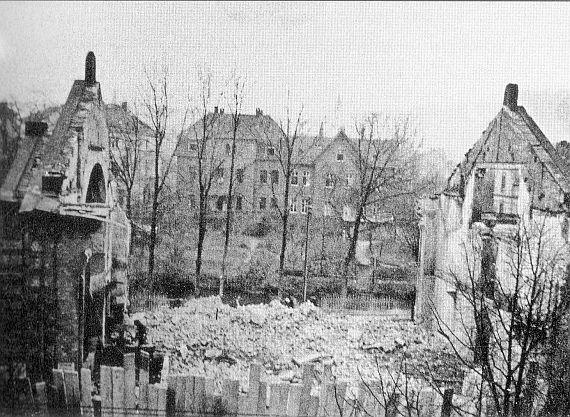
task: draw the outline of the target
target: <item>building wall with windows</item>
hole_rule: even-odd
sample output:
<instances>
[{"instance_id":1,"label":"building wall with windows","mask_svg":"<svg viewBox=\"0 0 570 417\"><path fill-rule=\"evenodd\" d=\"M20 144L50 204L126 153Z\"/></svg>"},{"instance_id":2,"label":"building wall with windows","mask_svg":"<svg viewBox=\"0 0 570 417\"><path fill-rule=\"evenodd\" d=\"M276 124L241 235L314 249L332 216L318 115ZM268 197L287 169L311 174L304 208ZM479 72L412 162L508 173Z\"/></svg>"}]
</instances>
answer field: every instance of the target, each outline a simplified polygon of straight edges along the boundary
<instances>
[{"instance_id":1,"label":"building wall with windows","mask_svg":"<svg viewBox=\"0 0 570 417\"><path fill-rule=\"evenodd\" d=\"M471 285L475 283L487 297L500 303L500 299L513 294L517 267L524 274L528 275L531 261L548 261L547 285L562 285L570 257L568 222L570 215L570 172L554 148L522 106L517 105L518 87L509 84L506 91L503 107L448 180L447 185L441 193L420 203L420 254L417 285L416 318L432 326L439 322L461 335L473 322L469 305L458 285ZM529 243L518 258L520 242Z\"/></svg>"}]
</instances>

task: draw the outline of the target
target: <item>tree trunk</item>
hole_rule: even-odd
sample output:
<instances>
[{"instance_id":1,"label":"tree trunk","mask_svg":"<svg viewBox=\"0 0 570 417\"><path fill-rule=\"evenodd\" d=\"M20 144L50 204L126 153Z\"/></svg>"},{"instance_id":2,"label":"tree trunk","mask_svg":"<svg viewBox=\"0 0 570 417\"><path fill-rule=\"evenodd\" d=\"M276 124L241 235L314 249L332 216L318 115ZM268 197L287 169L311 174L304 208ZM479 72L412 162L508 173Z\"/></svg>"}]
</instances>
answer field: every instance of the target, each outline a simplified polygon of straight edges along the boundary
<instances>
[{"instance_id":1,"label":"tree trunk","mask_svg":"<svg viewBox=\"0 0 570 417\"><path fill-rule=\"evenodd\" d=\"M234 121L234 130L233 134L231 158L230 171L228 195L226 210L226 218L224 246L222 265L222 272L219 284L219 298L223 297L224 287L226 279L227 262L231 225L233 190L233 186L235 162L236 140L238 123Z\"/></svg>"},{"instance_id":2,"label":"tree trunk","mask_svg":"<svg viewBox=\"0 0 570 417\"><path fill-rule=\"evenodd\" d=\"M153 201L151 216L151 226L149 244L149 251L148 272L148 276L150 280L152 287L154 287L154 278L153 276L155 264L155 255L156 239L157 235L156 231L157 221L157 210L158 206L156 196Z\"/></svg>"},{"instance_id":3,"label":"tree trunk","mask_svg":"<svg viewBox=\"0 0 570 417\"><path fill-rule=\"evenodd\" d=\"M200 202L201 206L199 216L197 251L195 266L194 285L194 294L196 297L200 295L199 284L199 280L201 272L203 247L204 242L206 233L205 212L205 203Z\"/></svg>"},{"instance_id":4,"label":"tree trunk","mask_svg":"<svg viewBox=\"0 0 570 417\"><path fill-rule=\"evenodd\" d=\"M284 267L286 250L287 242L288 228L289 206L289 187L290 175L288 172L284 179L285 181L284 204L282 220L282 230L281 249L279 263L279 272L278 293L278 297L282 297L282 290L284 274Z\"/></svg>"},{"instance_id":5,"label":"tree trunk","mask_svg":"<svg viewBox=\"0 0 570 417\"><path fill-rule=\"evenodd\" d=\"M132 221L132 189L128 189L127 191L126 202L126 215L129 221ZM132 225L130 230L129 249L130 256L133 252L133 243L134 231Z\"/></svg>"},{"instance_id":6,"label":"tree trunk","mask_svg":"<svg viewBox=\"0 0 570 417\"><path fill-rule=\"evenodd\" d=\"M341 297L346 299L348 291L349 271L350 264L354 261L359 232L360 223L363 215L363 205L361 204L358 210L357 215L355 219L354 229L351 237L350 238L349 248L343 266L343 278L341 290Z\"/></svg>"},{"instance_id":7,"label":"tree trunk","mask_svg":"<svg viewBox=\"0 0 570 417\"><path fill-rule=\"evenodd\" d=\"M155 251L157 234L156 233L158 209L158 199L160 190L159 177L160 146L158 140L155 140L154 168L154 190L152 203L151 222L151 227L149 248L148 276L151 281L151 286L154 287L154 276L153 276L155 264Z\"/></svg>"}]
</instances>

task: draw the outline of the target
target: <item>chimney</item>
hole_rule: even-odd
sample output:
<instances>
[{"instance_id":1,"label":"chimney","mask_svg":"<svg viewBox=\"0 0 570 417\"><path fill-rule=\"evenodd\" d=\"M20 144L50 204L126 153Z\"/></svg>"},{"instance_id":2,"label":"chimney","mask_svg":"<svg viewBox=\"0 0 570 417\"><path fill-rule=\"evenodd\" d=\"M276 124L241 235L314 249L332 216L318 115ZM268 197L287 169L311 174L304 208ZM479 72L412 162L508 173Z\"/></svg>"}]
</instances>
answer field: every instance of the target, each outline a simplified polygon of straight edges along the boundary
<instances>
[{"instance_id":1,"label":"chimney","mask_svg":"<svg viewBox=\"0 0 570 417\"><path fill-rule=\"evenodd\" d=\"M30 121L26 121L25 124L25 135L28 136L34 136L39 137L44 136L47 131L48 127L48 124L44 122Z\"/></svg>"},{"instance_id":2,"label":"chimney","mask_svg":"<svg viewBox=\"0 0 570 417\"><path fill-rule=\"evenodd\" d=\"M261 116L263 115L263 111L259 108L256 108L256 116Z\"/></svg>"},{"instance_id":3,"label":"chimney","mask_svg":"<svg viewBox=\"0 0 570 417\"><path fill-rule=\"evenodd\" d=\"M214 108L214 114L218 114L218 108L216 105Z\"/></svg>"},{"instance_id":4,"label":"chimney","mask_svg":"<svg viewBox=\"0 0 570 417\"><path fill-rule=\"evenodd\" d=\"M319 137L322 138L324 137L324 122L321 122L319 132Z\"/></svg>"},{"instance_id":5,"label":"chimney","mask_svg":"<svg viewBox=\"0 0 570 417\"><path fill-rule=\"evenodd\" d=\"M221 116L222 115L224 114L224 110L222 107L219 111Z\"/></svg>"},{"instance_id":6,"label":"chimney","mask_svg":"<svg viewBox=\"0 0 570 417\"><path fill-rule=\"evenodd\" d=\"M503 105L507 107L512 110L514 110L517 108L518 92L518 85L516 84L508 84L506 87L504 96L504 100Z\"/></svg>"},{"instance_id":7,"label":"chimney","mask_svg":"<svg viewBox=\"0 0 570 417\"><path fill-rule=\"evenodd\" d=\"M85 63L85 80L86 84L91 85L96 83L96 61L94 53L91 50L87 55Z\"/></svg>"},{"instance_id":8,"label":"chimney","mask_svg":"<svg viewBox=\"0 0 570 417\"><path fill-rule=\"evenodd\" d=\"M123 101L121 106L122 108L125 112L128 111L128 103L125 101L124 103Z\"/></svg>"}]
</instances>

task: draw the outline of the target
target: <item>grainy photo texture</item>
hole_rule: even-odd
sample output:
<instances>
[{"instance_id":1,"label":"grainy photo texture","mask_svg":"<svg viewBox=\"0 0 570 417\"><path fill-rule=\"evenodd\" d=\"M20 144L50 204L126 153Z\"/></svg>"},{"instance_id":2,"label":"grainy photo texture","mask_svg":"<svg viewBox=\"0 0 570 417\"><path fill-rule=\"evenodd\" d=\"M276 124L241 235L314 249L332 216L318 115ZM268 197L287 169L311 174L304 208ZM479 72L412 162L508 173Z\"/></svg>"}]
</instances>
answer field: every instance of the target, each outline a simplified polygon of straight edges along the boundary
<instances>
[{"instance_id":1,"label":"grainy photo texture","mask_svg":"<svg viewBox=\"0 0 570 417\"><path fill-rule=\"evenodd\" d=\"M2 2L0 10L0 416L173 417L463 417L570 416L570 3L114 2Z\"/></svg>"}]
</instances>

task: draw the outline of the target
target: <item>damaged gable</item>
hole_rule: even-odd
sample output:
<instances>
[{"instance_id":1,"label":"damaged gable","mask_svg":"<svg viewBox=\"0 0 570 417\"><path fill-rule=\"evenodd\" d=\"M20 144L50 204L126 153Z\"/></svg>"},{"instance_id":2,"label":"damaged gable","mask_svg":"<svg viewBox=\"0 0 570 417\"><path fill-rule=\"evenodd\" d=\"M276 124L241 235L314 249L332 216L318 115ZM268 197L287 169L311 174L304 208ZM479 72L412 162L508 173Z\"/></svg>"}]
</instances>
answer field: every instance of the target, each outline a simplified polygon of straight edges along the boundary
<instances>
[{"instance_id":1,"label":"damaged gable","mask_svg":"<svg viewBox=\"0 0 570 417\"><path fill-rule=\"evenodd\" d=\"M107 199L109 157L107 152L109 137L100 87L95 78L95 58L91 52L86 60L86 74L91 78L74 82L67 99L50 134L47 129L27 129L38 122L27 121L26 135L0 191L0 198L9 201L21 201L20 211L30 211L35 209L54 212L59 212L64 204L82 204L94 202L110 205L110 201L98 199L89 201L89 185L94 173L96 173L98 196L105 195Z\"/></svg>"},{"instance_id":2,"label":"damaged gable","mask_svg":"<svg viewBox=\"0 0 570 417\"><path fill-rule=\"evenodd\" d=\"M517 105L518 87L509 83L505 92L505 98L503 107L489 125L475 145L467 152L464 160L457 166L448 180L443 194L464 199L467 182L473 177L474 168L478 167L510 169L514 170L521 166L520 177L513 180L516 186L524 184L530 195L531 208L558 213L567 209L565 202L570 191L570 176L568 170L550 142L523 107Z\"/></svg>"}]
</instances>

